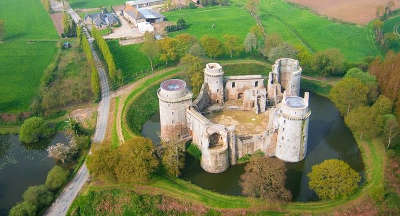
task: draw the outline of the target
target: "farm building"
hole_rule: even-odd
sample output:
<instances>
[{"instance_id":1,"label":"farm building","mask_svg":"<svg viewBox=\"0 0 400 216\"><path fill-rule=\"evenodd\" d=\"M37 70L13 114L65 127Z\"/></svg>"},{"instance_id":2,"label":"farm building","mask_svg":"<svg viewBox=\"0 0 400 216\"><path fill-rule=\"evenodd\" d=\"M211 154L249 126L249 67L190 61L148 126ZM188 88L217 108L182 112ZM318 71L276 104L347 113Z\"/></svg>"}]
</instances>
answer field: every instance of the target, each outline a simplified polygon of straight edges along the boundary
<instances>
[{"instance_id":1,"label":"farm building","mask_svg":"<svg viewBox=\"0 0 400 216\"><path fill-rule=\"evenodd\" d=\"M152 10L153 9L141 8L137 9L137 8L130 6L126 6L124 10L123 11L123 16L130 22L137 26L139 25L137 24L142 22L155 23L163 22L165 17L156 11Z\"/></svg>"},{"instance_id":2,"label":"farm building","mask_svg":"<svg viewBox=\"0 0 400 216\"><path fill-rule=\"evenodd\" d=\"M117 17L114 13L108 13L106 9L105 9L100 13L90 14L85 16L84 20L86 24L92 24L96 26L97 28L102 29L119 24L119 21Z\"/></svg>"},{"instance_id":3,"label":"farm building","mask_svg":"<svg viewBox=\"0 0 400 216\"><path fill-rule=\"evenodd\" d=\"M159 5L163 4L164 0L137 0L133 1L128 1L124 4L127 6L131 6L137 8L141 8L148 7L152 6Z\"/></svg>"}]
</instances>

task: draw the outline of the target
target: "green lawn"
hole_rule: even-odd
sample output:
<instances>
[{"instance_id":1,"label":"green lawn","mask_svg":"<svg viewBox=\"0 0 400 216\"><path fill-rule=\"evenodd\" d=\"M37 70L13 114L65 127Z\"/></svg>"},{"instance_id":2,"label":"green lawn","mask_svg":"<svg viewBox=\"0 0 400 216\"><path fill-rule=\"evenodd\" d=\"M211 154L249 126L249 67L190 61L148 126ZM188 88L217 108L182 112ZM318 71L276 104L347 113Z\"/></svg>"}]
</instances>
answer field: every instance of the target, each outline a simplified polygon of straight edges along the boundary
<instances>
[{"instance_id":1,"label":"green lawn","mask_svg":"<svg viewBox=\"0 0 400 216\"><path fill-rule=\"evenodd\" d=\"M224 7L220 7L211 7L195 9L188 9L178 10L170 12L164 13L168 21L176 22L179 18L183 18L186 22L186 23L190 25L187 29L169 34L172 36L183 33L188 33L193 35L199 38L206 34L220 38L225 34L232 34L240 36L241 39L244 39L250 28L256 24L255 21L245 9L234 6ZM211 27L214 25L214 28Z\"/></svg>"},{"instance_id":2,"label":"green lawn","mask_svg":"<svg viewBox=\"0 0 400 216\"><path fill-rule=\"evenodd\" d=\"M317 15L309 10L300 8L281 0L261 0L260 11L261 19L267 33L278 33L286 40L293 44L302 44L314 51L324 50L330 48L339 48L348 61L358 61L367 56L375 56L379 53L373 42L370 31L367 26L360 26L349 24L339 23Z\"/></svg>"},{"instance_id":3,"label":"green lawn","mask_svg":"<svg viewBox=\"0 0 400 216\"><path fill-rule=\"evenodd\" d=\"M68 0L71 7L74 8L96 8L104 6L108 6L121 5L125 3L127 1L125 0Z\"/></svg>"},{"instance_id":4,"label":"green lawn","mask_svg":"<svg viewBox=\"0 0 400 216\"><path fill-rule=\"evenodd\" d=\"M5 24L5 36L4 40L0 45L0 84L1 88L0 95L0 112L13 112L24 111L28 109L32 99L37 93L41 77L45 69L49 64L57 51L56 41L58 40L58 36L51 20L49 16L42 6L39 0L2 0L0 3L0 19L4 20ZM23 7L23 12L20 11Z\"/></svg>"}]
</instances>

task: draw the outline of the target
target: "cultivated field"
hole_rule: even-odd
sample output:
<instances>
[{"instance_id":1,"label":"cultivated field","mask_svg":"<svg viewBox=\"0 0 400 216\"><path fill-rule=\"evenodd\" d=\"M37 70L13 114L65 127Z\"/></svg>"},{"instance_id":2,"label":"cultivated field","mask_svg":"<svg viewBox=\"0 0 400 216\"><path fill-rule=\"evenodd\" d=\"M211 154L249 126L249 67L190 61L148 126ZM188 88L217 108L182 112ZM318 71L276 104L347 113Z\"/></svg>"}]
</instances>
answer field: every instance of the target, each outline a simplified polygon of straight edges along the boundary
<instances>
[{"instance_id":1,"label":"cultivated field","mask_svg":"<svg viewBox=\"0 0 400 216\"><path fill-rule=\"evenodd\" d=\"M373 41L371 30L366 26L359 26L351 24L345 24L333 21L318 15L306 9L302 9L286 2L282 0L276 0L272 1L266 0L262 0L260 7L260 15L264 26L267 33L278 33L286 40L295 45L301 44L309 48L313 51L318 51L333 48L338 48L343 53L347 60L352 61L358 61L368 56L374 56L379 53Z\"/></svg>"},{"instance_id":2,"label":"cultivated field","mask_svg":"<svg viewBox=\"0 0 400 216\"><path fill-rule=\"evenodd\" d=\"M182 18L190 25L187 29L170 34L171 37L177 34L186 33L192 34L198 38L206 34L217 37L221 38L225 34L232 34L237 35L244 39L249 30L252 26L257 25L255 21L245 9L233 6L228 7L211 7L195 9L191 9L177 10L172 12L164 13L168 20L175 22L180 18Z\"/></svg>"},{"instance_id":3,"label":"cultivated field","mask_svg":"<svg viewBox=\"0 0 400 216\"><path fill-rule=\"evenodd\" d=\"M5 31L6 33L4 41L0 45L0 84L1 88L0 95L0 112L13 112L24 111L28 109L32 99L37 93L41 77L45 69L51 61L57 50L56 43L58 36L50 17L43 8L39 0L2 0L0 3L0 19L5 20Z\"/></svg>"},{"instance_id":4,"label":"cultivated field","mask_svg":"<svg viewBox=\"0 0 400 216\"><path fill-rule=\"evenodd\" d=\"M392 0L287 0L287 1L302 5L310 8L319 14L323 15L348 22L359 24L366 24L376 17L376 9L378 6L382 6ZM396 7L399 7L399 3L397 3Z\"/></svg>"}]
</instances>

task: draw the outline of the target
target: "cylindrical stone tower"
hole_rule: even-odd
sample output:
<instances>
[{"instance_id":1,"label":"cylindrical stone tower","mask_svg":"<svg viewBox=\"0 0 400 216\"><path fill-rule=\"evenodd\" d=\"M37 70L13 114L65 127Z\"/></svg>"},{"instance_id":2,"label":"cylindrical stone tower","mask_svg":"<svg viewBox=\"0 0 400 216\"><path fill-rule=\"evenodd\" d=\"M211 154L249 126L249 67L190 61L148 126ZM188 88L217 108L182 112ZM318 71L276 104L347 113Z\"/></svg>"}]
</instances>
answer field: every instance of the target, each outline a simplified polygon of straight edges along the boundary
<instances>
[{"instance_id":1,"label":"cylindrical stone tower","mask_svg":"<svg viewBox=\"0 0 400 216\"><path fill-rule=\"evenodd\" d=\"M309 122L309 118L311 114L309 107L309 95L306 91L304 98L296 96L292 96L284 97L281 105L278 111L279 116L278 119L278 124L279 124L276 150L275 154L277 158L289 162L297 162L303 160L306 154L307 148L308 128Z\"/></svg>"},{"instance_id":2,"label":"cylindrical stone tower","mask_svg":"<svg viewBox=\"0 0 400 216\"><path fill-rule=\"evenodd\" d=\"M223 104L224 102L224 94L223 79L224 73L222 67L217 63L209 63L204 70L204 82L208 84L208 93L210 97L210 100L212 104L216 103Z\"/></svg>"},{"instance_id":3,"label":"cylindrical stone tower","mask_svg":"<svg viewBox=\"0 0 400 216\"><path fill-rule=\"evenodd\" d=\"M157 93L159 100L160 117L161 135L161 140L170 141L176 141L180 140L188 135L189 133L186 122L186 108L190 106L192 102L192 93L187 89L185 81L177 79L171 79L165 81L161 83L160 87Z\"/></svg>"},{"instance_id":4,"label":"cylindrical stone tower","mask_svg":"<svg viewBox=\"0 0 400 216\"><path fill-rule=\"evenodd\" d=\"M300 90L300 84L302 69L299 64L299 61L297 60L292 59L288 58L282 58L277 60L276 60L274 65L273 66L273 73L277 74L277 76L281 85L284 90L286 90L286 94L289 96L299 96Z\"/></svg>"}]
</instances>

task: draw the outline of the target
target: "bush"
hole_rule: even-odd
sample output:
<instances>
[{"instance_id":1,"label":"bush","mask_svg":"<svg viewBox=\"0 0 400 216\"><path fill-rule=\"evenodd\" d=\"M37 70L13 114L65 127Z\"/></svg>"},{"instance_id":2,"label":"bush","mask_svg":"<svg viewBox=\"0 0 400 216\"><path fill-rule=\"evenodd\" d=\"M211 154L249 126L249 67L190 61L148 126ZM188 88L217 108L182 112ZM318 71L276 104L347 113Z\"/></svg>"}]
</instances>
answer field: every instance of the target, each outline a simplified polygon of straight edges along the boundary
<instances>
[{"instance_id":1,"label":"bush","mask_svg":"<svg viewBox=\"0 0 400 216\"><path fill-rule=\"evenodd\" d=\"M36 143L40 141L42 139L48 138L54 135L56 131L55 129L45 122L42 118L38 117L32 117L30 118L25 120L20 130L20 134L19 138L21 142L26 143Z\"/></svg>"},{"instance_id":2,"label":"bush","mask_svg":"<svg viewBox=\"0 0 400 216\"><path fill-rule=\"evenodd\" d=\"M90 136L75 136L75 139L78 149L82 150L86 150L90 148L90 142L91 144Z\"/></svg>"},{"instance_id":3,"label":"bush","mask_svg":"<svg viewBox=\"0 0 400 216\"><path fill-rule=\"evenodd\" d=\"M337 49L327 49L329 50L321 51L316 53L313 59L312 66L314 72L323 76L336 76L343 75L345 71L344 70L344 57L342 53Z\"/></svg>"},{"instance_id":4,"label":"bush","mask_svg":"<svg viewBox=\"0 0 400 216\"><path fill-rule=\"evenodd\" d=\"M175 25L166 26L164 31L171 32L182 30L186 28L187 28L187 26L185 20L183 18L179 18L181 19L178 19L177 24Z\"/></svg>"},{"instance_id":5,"label":"bush","mask_svg":"<svg viewBox=\"0 0 400 216\"><path fill-rule=\"evenodd\" d=\"M26 202L23 202L19 203L12 208L9 213L9 216L35 216L36 214L36 210L37 210L36 206L30 203L25 201Z\"/></svg>"},{"instance_id":6,"label":"bush","mask_svg":"<svg viewBox=\"0 0 400 216\"><path fill-rule=\"evenodd\" d=\"M55 191L59 189L61 186L67 182L68 174L69 176L69 171L59 166L54 166L49 172L47 176L45 185L51 190Z\"/></svg>"},{"instance_id":7,"label":"bush","mask_svg":"<svg viewBox=\"0 0 400 216\"><path fill-rule=\"evenodd\" d=\"M30 187L24 192L23 197L24 201L36 206L38 211L49 205L50 205L53 200L53 193L45 186L47 185L39 185L35 186Z\"/></svg>"}]
</instances>

